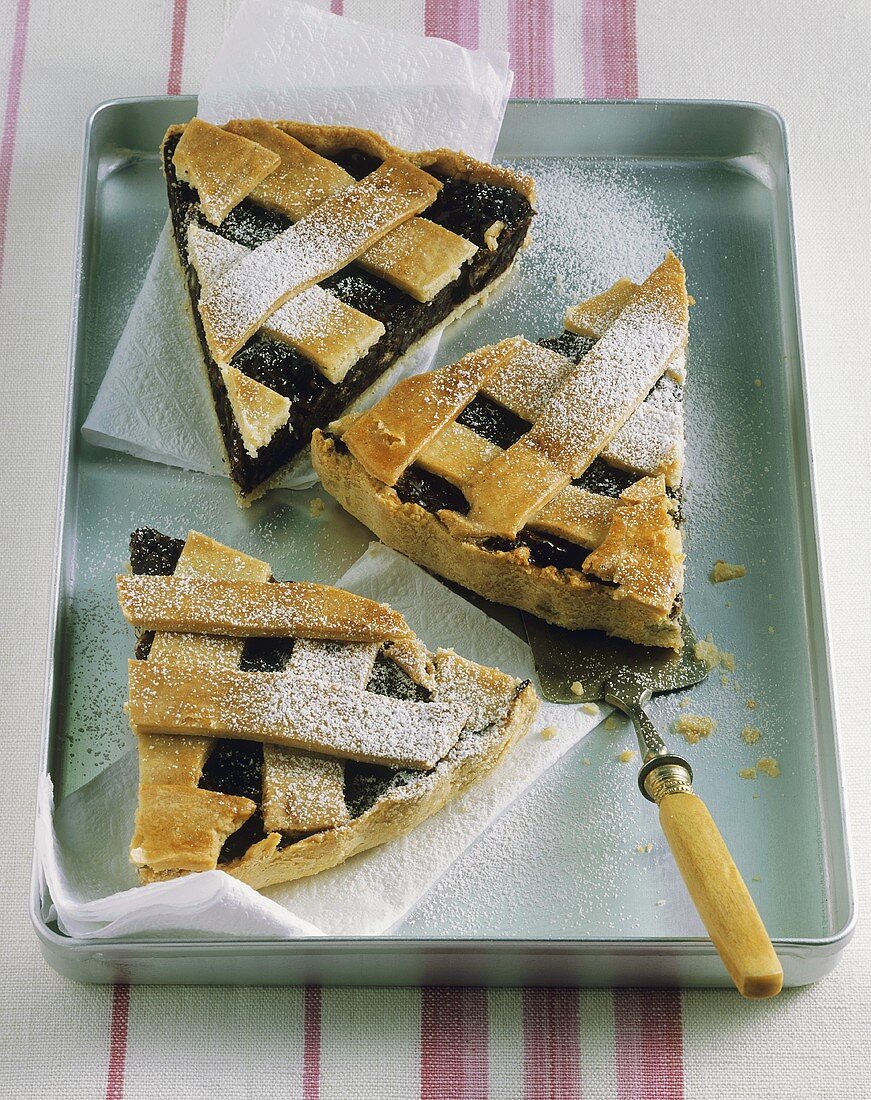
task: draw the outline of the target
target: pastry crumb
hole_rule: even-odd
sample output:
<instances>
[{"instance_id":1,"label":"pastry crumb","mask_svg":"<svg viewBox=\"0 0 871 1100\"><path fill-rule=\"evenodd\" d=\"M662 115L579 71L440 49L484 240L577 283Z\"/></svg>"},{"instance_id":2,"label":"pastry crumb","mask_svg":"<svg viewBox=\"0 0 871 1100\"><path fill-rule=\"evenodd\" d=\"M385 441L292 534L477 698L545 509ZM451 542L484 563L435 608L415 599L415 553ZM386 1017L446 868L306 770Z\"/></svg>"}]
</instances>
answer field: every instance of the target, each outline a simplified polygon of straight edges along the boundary
<instances>
[{"instance_id":1,"label":"pastry crumb","mask_svg":"<svg viewBox=\"0 0 871 1100\"><path fill-rule=\"evenodd\" d=\"M768 633L770 634L774 634L775 632L775 628L769 624L768 629Z\"/></svg>"},{"instance_id":2,"label":"pastry crumb","mask_svg":"<svg viewBox=\"0 0 871 1100\"><path fill-rule=\"evenodd\" d=\"M774 758L762 758L757 761L756 768L771 778L776 778L780 776L779 762Z\"/></svg>"},{"instance_id":3,"label":"pastry crumb","mask_svg":"<svg viewBox=\"0 0 871 1100\"><path fill-rule=\"evenodd\" d=\"M679 708L683 710L687 709L689 707L690 703L689 699L685 698L680 700L679 704Z\"/></svg>"},{"instance_id":4,"label":"pastry crumb","mask_svg":"<svg viewBox=\"0 0 871 1100\"><path fill-rule=\"evenodd\" d=\"M652 851L654 846L652 842L648 842L637 845L635 851L641 854L648 854Z\"/></svg>"},{"instance_id":5,"label":"pastry crumb","mask_svg":"<svg viewBox=\"0 0 871 1100\"><path fill-rule=\"evenodd\" d=\"M629 763L633 761L637 754L637 750L627 749L620 753L618 758L621 763Z\"/></svg>"},{"instance_id":6,"label":"pastry crumb","mask_svg":"<svg viewBox=\"0 0 871 1100\"><path fill-rule=\"evenodd\" d=\"M609 717L605 720L604 724L604 728L609 731L613 731L617 729L619 724L617 718L613 715L609 715Z\"/></svg>"},{"instance_id":7,"label":"pastry crumb","mask_svg":"<svg viewBox=\"0 0 871 1100\"><path fill-rule=\"evenodd\" d=\"M312 517L319 517L324 511L326 506L324 500L319 497L315 497L310 502L309 509Z\"/></svg>"},{"instance_id":8,"label":"pastry crumb","mask_svg":"<svg viewBox=\"0 0 871 1100\"><path fill-rule=\"evenodd\" d=\"M758 701L754 698L748 698L745 705L747 709L754 710L758 708Z\"/></svg>"},{"instance_id":9,"label":"pastry crumb","mask_svg":"<svg viewBox=\"0 0 871 1100\"><path fill-rule=\"evenodd\" d=\"M716 727L716 720L708 716L686 714L680 716L672 725L674 732L681 734L691 744L696 744L703 738L709 737Z\"/></svg>"},{"instance_id":10,"label":"pastry crumb","mask_svg":"<svg viewBox=\"0 0 871 1100\"><path fill-rule=\"evenodd\" d=\"M757 378L753 380L756 387L760 387L762 386L762 382L761 378Z\"/></svg>"},{"instance_id":11,"label":"pastry crumb","mask_svg":"<svg viewBox=\"0 0 871 1100\"><path fill-rule=\"evenodd\" d=\"M761 876L757 874L752 876L752 881L755 882L760 882L761 880Z\"/></svg>"},{"instance_id":12,"label":"pastry crumb","mask_svg":"<svg viewBox=\"0 0 871 1100\"><path fill-rule=\"evenodd\" d=\"M581 709L587 714L593 716L597 715L599 712L599 708L596 703L587 702L582 705Z\"/></svg>"},{"instance_id":13,"label":"pastry crumb","mask_svg":"<svg viewBox=\"0 0 871 1100\"><path fill-rule=\"evenodd\" d=\"M585 766L589 766L591 763L591 759L587 757L583 757L581 763Z\"/></svg>"},{"instance_id":14,"label":"pastry crumb","mask_svg":"<svg viewBox=\"0 0 871 1100\"><path fill-rule=\"evenodd\" d=\"M752 780L756 779L757 773L756 769L752 767L739 769L738 773L739 777L744 780Z\"/></svg>"},{"instance_id":15,"label":"pastry crumb","mask_svg":"<svg viewBox=\"0 0 871 1100\"><path fill-rule=\"evenodd\" d=\"M485 230L484 237L484 241L487 248L491 252L496 250L498 246L498 238L505 226L504 221L499 220L494 222Z\"/></svg>"},{"instance_id":16,"label":"pastry crumb","mask_svg":"<svg viewBox=\"0 0 871 1100\"><path fill-rule=\"evenodd\" d=\"M754 793L753 796L754 799L758 799L760 796L759 792L758 791Z\"/></svg>"},{"instance_id":17,"label":"pastry crumb","mask_svg":"<svg viewBox=\"0 0 871 1100\"><path fill-rule=\"evenodd\" d=\"M582 696L584 692L583 686L580 681L575 680L570 686L570 690L574 695L578 696Z\"/></svg>"},{"instance_id":18,"label":"pastry crumb","mask_svg":"<svg viewBox=\"0 0 871 1100\"><path fill-rule=\"evenodd\" d=\"M558 730L556 726L551 725L543 728L540 732L541 739L547 741L554 739L558 735Z\"/></svg>"},{"instance_id":19,"label":"pastry crumb","mask_svg":"<svg viewBox=\"0 0 871 1100\"><path fill-rule=\"evenodd\" d=\"M711 570L710 579L712 583L721 583L744 577L747 571L745 566L731 563L718 559Z\"/></svg>"},{"instance_id":20,"label":"pastry crumb","mask_svg":"<svg viewBox=\"0 0 871 1100\"><path fill-rule=\"evenodd\" d=\"M709 633L705 638L697 641L694 650L695 657L702 662L711 670L721 665L728 671L735 671L735 659L734 654L720 650Z\"/></svg>"},{"instance_id":21,"label":"pastry crumb","mask_svg":"<svg viewBox=\"0 0 871 1100\"><path fill-rule=\"evenodd\" d=\"M742 740L747 744L754 744L761 738L761 730L755 727L745 725L742 730Z\"/></svg>"}]
</instances>

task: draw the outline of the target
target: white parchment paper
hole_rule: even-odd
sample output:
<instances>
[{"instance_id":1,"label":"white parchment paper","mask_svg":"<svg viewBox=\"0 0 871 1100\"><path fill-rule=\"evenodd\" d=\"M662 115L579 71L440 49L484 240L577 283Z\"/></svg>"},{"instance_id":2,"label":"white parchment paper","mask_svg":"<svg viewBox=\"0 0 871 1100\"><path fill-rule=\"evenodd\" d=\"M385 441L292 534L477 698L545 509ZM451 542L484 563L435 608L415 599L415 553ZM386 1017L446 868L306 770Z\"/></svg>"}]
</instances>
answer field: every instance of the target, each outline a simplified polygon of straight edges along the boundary
<instances>
[{"instance_id":1,"label":"white parchment paper","mask_svg":"<svg viewBox=\"0 0 871 1100\"><path fill-rule=\"evenodd\" d=\"M259 893L218 870L140 887L127 856L136 804L137 768L135 752L126 755L62 802L54 812L51 783L46 778L40 790L37 813L37 851L52 903L52 912L65 932L83 938L202 936L248 937L361 936L387 932L413 908L461 855L533 782L608 714L589 715L578 705L543 704L533 728L486 780L407 835L316 876ZM374 542L338 583L359 594L385 601L404 615L412 628L433 649L448 643L465 656L536 682L529 648L508 630L398 553ZM539 733L546 726L556 726L557 735L546 741Z\"/></svg>"},{"instance_id":2,"label":"white parchment paper","mask_svg":"<svg viewBox=\"0 0 871 1100\"><path fill-rule=\"evenodd\" d=\"M362 24L289 0L244 0L235 17L199 94L199 116L218 124L234 117L286 118L328 124L348 124L377 131L402 148L421 149L448 146L488 160L494 151L512 82L507 53L493 50L469 51L449 42ZM168 224L159 238L153 259L82 431L91 443L151 460L213 474L226 474L223 451L182 276ZM389 374L389 383L429 367L438 345L437 335ZM306 457L287 472L280 484L293 488L308 486L316 480ZM363 404L372 404L383 392L384 380L367 392Z\"/></svg>"}]
</instances>

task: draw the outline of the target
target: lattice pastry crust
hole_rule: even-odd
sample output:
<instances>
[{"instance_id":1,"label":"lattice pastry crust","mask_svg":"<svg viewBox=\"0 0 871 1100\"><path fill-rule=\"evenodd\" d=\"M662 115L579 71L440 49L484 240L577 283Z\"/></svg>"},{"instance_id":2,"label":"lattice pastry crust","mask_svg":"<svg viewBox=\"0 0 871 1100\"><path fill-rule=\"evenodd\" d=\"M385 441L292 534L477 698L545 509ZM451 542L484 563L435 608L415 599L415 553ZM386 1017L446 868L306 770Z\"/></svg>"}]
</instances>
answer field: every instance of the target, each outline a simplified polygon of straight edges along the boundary
<instances>
[{"instance_id":1,"label":"lattice pastry crust","mask_svg":"<svg viewBox=\"0 0 871 1100\"><path fill-rule=\"evenodd\" d=\"M146 653L130 663L129 715L140 745L139 805L130 856L146 882L219 867L258 887L314 873L410 829L491 769L511 743L528 729L538 704L533 689L496 670L467 661L450 651L429 652L390 608L332 587L271 581L269 566L193 532L186 538L170 576L166 566L118 578L119 599L126 618L149 644ZM277 655L284 662L281 668L262 668ZM232 763L236 744L247 764ZM174 542L151 531L151 540ZM251 760L259 770L252 787ZM370 780L376 787L360 801ZM212 766L223 754L231 763Z\"/></svg>"},{"instance_id":2,"label":"lattice pastry crust","mask_svg":"<svg viewBox=\"0 0 871 1100\"><path fill-rule=\"evenodd\" d=\"M395 148L370 131L258 119L234 120L221 128L197 119L167 131L163 144L173 226L233 475L245 504L265 489L284 459L309 442L313 404L333 405L334 416L421 340L484 297L509 268L533 213L534 185L524 176L445 149L415 154ZM321 385L306 372L310 369L336 388L336 396L317 398ZM437 211L439 195L447 186L452 195ZM459 198L468 205L468 217L457 216Z\"/></svg>"},{"instance_id":3,"label":"lattice pastry crust","mask_svg":"<svg viewBox=\"0 0 871 1100\"><path fill-rule=\"evenodd\" d=\"M564 337L537 346L519 336L472 353L452 366L401 382L369 412L341 420L313 438L314 466L327 490L387 543L430 569L496 601L511 604L571 629L602 629L640 643L680 648L679 608L683 584L683 555L674 494L682 476L684 427L681 394L688 329L688 299L682 265L671 252L640 286L621 279L611 290L568 311ZM503 426L476 429L472 412L477 407ZM601 473L623 491L596 489ZM512 438L495 440L507 425Z\"/></svg>"}]
</instances>

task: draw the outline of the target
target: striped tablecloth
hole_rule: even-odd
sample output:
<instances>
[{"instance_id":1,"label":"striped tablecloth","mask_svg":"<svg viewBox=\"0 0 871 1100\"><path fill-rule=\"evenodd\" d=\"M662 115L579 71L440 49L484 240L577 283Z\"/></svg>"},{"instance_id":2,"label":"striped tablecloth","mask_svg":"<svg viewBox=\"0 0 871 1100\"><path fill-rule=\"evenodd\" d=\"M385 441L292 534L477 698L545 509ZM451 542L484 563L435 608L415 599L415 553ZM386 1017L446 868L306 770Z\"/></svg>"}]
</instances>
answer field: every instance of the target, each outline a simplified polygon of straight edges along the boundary
<instances>
[{"instance_id":1,"label":"striped tablecloth","mask_svg":"<svg viewBox=\"0 0 871 1100\"><path fill-rule=\"evenodd\" d=\"M80 987L59 978L42 963L25 916L46 620L70 297L77 182L83 120L95 102L119 96L196 90L235 0L5 0L0 7L0 87L5 97L0 159L0 340L2 355L2 583L17 644L0 650L0 689L4 710L0 940L5 964L0 1035L0 1085L9 1097L167 1097L398 1098L417 1097L632 1098L857 1097L870 1094L871 939L862 929L837 974L812 989L786 992L775 1004L747 1004L729 992L425 989L421 990L239 989ZM512 51L516 96L676 96L759 100L777 107L790 123L807 352L829 586L829 609L842 698L842 727L860 888L868 878L871 790L864 759L867 720L862 698L871 678L866 569L871 449L866 422L871 390L867 340L869 146L871 17L867 0L760 5L754 0L637 0L554 0L331 0L333 12L453 39L466 46L497 45Z\"/></svg>"}]
</instances>

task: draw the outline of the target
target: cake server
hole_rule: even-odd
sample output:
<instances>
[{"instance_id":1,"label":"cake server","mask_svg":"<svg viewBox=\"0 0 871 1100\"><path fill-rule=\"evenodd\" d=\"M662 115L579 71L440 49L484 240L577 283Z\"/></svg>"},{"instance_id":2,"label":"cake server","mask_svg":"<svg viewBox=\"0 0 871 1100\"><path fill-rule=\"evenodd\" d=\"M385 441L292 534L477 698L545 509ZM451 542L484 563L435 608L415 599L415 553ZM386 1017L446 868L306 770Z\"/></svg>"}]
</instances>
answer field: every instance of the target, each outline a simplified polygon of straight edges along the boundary
<instances>
[{"instance_id":1,"label":"cake server","mask_svg":"<svg viewBox=\"0 0 871 1100\"><path fill-rule=\"evenodd\" d=\"M705 679L710 669L694 655L696 639L685 617L681 621L683 644L682 652L641 646L597 632L571 632L526 614L522 615L544 698L555 703L608 702L626 714L634 724L643 760L637 781L643 796L658 806L660 823L685 884L714 945L740 994L751 999L775 996L782 988L783 972L757 908L708 809L692 788L692 771L688 762L668 750L644 708L652 695L691 687Z\"/></svg>"}]
</instances>

